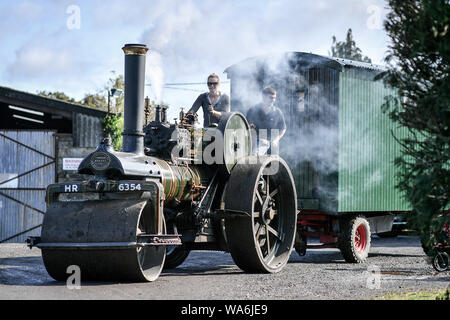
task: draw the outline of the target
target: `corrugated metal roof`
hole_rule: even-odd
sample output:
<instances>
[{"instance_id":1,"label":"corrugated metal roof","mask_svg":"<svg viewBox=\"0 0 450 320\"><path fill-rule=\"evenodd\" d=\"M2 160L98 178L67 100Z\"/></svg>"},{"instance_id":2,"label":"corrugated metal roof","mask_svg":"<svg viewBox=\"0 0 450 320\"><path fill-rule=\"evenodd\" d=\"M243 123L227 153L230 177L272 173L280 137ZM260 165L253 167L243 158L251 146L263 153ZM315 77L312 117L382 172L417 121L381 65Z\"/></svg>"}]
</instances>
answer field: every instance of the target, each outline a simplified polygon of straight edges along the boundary
<instances>
[{"instance_id":1,"label":"corrugated metal roof","mask_svg":"<svg viewBox=\"0 0 450 320\"><path fill-rule=\"evenodd\" d=\"M303 52L286 52L282 53L277 53L257 56L248 58L242 61L232 65L225 69L223 72L229 74L238 71L244 72L252 66L256 66L266 64L273 64L282 62L283 60L289 62L293 68L299 67L308 69L322 65L335 69L350 68L358 68L373 71L386 71L386 68L382 66L370 63L338 58Z\"/></svg>"},{"instance_id":2,"label":"corrugated metal roof","mask_svg":"<svg viewBox=\"0 0 450 320\"><path fill-rule=\"evenodd\" d=\"M5 87L0 86L0 102L9 103L13 100L22 101L29 104L29 108L41 111L50 112L51 114L51 109L55 110L60 110L66 112L72 112L90 115L91 116L102 118L107 114L107 112L87 107L79 104L66 102L61 100L46 97Z\"/></svg>"},{"instance_id":3,"label":"corrugated metal roof","mask_svg":"<svg viewBox=\"0 0 450 320\"><path fill-rule=\"evenodd\" d=\"M353 67L367 69L379 71L386 71L386 68L380 65L378 65L370 63L346 59L334 57L326 57L328 58L338 62L339 63L343 66L346 67Z\"/></svg>"}]
</instances>

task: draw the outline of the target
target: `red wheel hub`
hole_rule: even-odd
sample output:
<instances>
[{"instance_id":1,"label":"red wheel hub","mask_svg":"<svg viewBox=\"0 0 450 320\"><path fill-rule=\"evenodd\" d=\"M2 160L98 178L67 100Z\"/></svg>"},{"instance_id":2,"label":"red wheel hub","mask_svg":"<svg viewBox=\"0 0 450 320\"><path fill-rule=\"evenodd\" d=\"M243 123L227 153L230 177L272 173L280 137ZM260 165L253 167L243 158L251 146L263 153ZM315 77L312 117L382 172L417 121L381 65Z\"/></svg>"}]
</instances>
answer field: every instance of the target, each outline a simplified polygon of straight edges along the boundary
<instances>
[{"instance_id":1,"label":"red wheel hub","mask_svg":"<svg viewBox=\"0 0 450 320\"><path fill-rule=\"evenodd\" d=\"M362 253L365 251L367 244L367 231L364 225L362 224L358 226L355 233L355 247L358 252L358 253Z\"/></svg>"}]
</instances>

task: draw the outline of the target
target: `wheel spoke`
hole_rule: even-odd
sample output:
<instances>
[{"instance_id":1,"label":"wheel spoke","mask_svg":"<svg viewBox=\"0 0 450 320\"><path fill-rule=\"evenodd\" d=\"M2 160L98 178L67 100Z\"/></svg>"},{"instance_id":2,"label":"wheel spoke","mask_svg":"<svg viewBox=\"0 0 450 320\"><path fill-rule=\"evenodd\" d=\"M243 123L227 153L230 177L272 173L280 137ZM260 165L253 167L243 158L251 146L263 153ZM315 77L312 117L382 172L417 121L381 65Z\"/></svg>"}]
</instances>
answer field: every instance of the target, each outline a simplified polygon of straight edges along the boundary
<instances>
[{"instance_id":1,"label":"wheel spoke","mask_svg":"<svg viewBox=\"0 0 450 320\"><path fill-rule=\"evenodd\" d=\"M262 206L264 202L260 194L259 195L259 190L258 192L257 188L255 193L257 198L261 205Z\"/></svg>"},{"instance_id":2,"label":"wheel spoke","mask_svg":"<svg viewBox=\"0 0 450 320\"><path fill-rule=\"evenodd\" d=\"M257 240L259 239L262 228L264 225L262 224L257 223L258 225L258 226L255 236Z\"/></svg>"},{"instance_id":3,"label":"wheel spoke","mask_svg":"<svg viewBox=\"0 0 450 320\"><path fill-rule=\"evenodd\" d=\"M259 218L260 216L260 212L256 211L254 211L252 216L254 217L252 218Z\"/></svg>"},{"instance_id":4,"label":"wheel spoke","mask_svg":"<svg viewBox=\"0 0 450 320\"><path fill-rule=\"evenodd\" d=\"M265 230L266 231L266 235L267 251L267 255L269 255L270 251L270 247L269 234L270 236L269 231L269 227L267 224Z\"/></svg>"},{"instance_id":5,"label":"wheel spoke","mask_svg":"<svg viewBox=\"0 0 450 320\"><path fill-rule=\"evenodd\" d=\"M265 226L266 225L262 224L260 230L260 232L257 238L256 237L258 243L261 250L262 251L266 243L266 237L264 236L261 237L261 235L265 235L266 231L265 230Z\"/></svg>"},{"instance_id":6,"label":"wheel spoke","mask_svg":"<svg viewBox=\"0 0 450 320\"><path fill-rule=\"evenodd\" d=\"M279 239L279 235L278 231L273 228L269 225L267 225L268 232L269 230L275 237Z\"/></svg>"},{"instance_id":7,"label":"wheel spoke","mask_svg":"<svg viewBox=\"0 0 450 320\"><path fill-rule=\"evenodd\" d=\"M269 176L267 176L266 181L266 195L267 197L270 193L269 192L269 179L270 181Z\"/></svg>"},{"instance_id":8,"label":"wheel spoke","mask_svg":"<svg viewBox=\"0 0 450 320\"><path fill-rule=\"evenodd\" d=\"M277 193L278 195L278 189L273 190L270 194L270 198L273 198Z\"/></svg>"}]
</instances>

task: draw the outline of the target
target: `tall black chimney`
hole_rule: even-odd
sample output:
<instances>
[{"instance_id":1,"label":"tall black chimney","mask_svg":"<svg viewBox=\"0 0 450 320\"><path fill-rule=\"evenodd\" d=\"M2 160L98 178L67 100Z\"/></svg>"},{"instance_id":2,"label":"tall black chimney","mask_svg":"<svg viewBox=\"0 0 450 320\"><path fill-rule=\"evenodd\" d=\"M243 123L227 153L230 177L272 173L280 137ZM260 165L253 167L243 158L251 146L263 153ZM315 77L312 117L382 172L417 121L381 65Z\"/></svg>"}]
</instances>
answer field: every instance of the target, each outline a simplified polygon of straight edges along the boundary
<instances>
[{"instance_id":1,"label":"tall black chimney","mask_svg":"<svg viewBox=\"0 0 450 320\"><path fill-rule=\"evenodd\" d=\"M143 126L144 106L145 65L146 55L148 48L142 44L126 44L122 49L125 54L125 77L124 120L123 145L123 152L127 152L139 154L144 154L144 134L142 130Z\"/></svg>"}]
</instances>

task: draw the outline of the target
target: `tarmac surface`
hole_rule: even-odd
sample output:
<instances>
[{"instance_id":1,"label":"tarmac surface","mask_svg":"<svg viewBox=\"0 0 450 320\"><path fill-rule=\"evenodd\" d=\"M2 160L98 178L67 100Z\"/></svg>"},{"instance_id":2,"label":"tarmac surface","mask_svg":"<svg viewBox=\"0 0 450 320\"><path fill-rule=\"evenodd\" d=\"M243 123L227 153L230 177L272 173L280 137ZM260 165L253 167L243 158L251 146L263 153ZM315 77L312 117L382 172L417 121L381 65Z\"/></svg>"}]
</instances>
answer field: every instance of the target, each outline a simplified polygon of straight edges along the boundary
<instances>
[{"instance_id":1,"label":"tarmac surface","mask_svg":"<svg viewBox=\"0 0 450 320\"><path fill-rule=\"evenodd\" d=\"M182 265L174 269L165 270L155 282L147 283L82 282L77 289L73 283L57 282L48 275L42 261L40 249L28 249L25 244L0 244L0 300L24 300L141 300L296 300L344 300L367 299L381 296L391 292L405 292L426 289L445 288L450 285L450 272L437 273L428 262L417 237L409 236L399 236L395 238L382 238L372 236L372 245L367 262L363 264L350 264L345 262L338 249L323 249L309 250L305 256L301 257L293 250L289 262L281 272L276 274L257 274L245 273L236 266L228 253L209 251L193 251Z\"/></svg>"}]
</instances>

